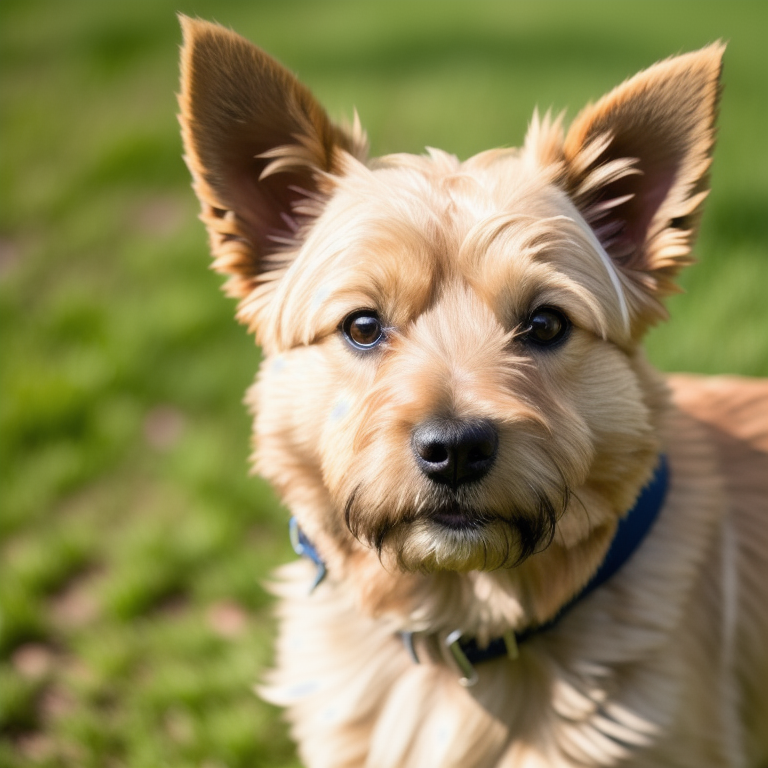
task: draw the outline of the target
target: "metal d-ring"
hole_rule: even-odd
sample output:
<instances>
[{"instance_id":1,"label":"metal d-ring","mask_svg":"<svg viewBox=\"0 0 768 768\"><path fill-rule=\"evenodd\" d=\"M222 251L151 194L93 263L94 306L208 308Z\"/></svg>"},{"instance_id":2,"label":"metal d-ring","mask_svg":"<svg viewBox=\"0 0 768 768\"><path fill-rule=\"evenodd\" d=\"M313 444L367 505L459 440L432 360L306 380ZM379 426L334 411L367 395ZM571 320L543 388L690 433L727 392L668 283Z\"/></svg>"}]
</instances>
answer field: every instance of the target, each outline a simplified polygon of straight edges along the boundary
<instances>
[{"instance_id":1,"label":"metal d-ring","mask_svg":"<svg viewBox=\"0 0 768 768\"><path fill-rule=\"evenodd\" d=\"M459 678L459 684L465 687L472 687L478 682L479 678L478 674L461 647L460 642L462 634L460 630L454 630L445 639L444 643L463 676Z\"/></svg>"},{"instance_id":2,"label":"metal d-ring","mask_svg":"<svg viewBox=\"0 0 768 768\"><path fill-rule=\"evenodd\" d=\"M503 636L502 636L506 647L508 659L514 660L518 658L519 654L519 650L515 633L511 629L504 632Z\"/></svg>"}]
</instances>

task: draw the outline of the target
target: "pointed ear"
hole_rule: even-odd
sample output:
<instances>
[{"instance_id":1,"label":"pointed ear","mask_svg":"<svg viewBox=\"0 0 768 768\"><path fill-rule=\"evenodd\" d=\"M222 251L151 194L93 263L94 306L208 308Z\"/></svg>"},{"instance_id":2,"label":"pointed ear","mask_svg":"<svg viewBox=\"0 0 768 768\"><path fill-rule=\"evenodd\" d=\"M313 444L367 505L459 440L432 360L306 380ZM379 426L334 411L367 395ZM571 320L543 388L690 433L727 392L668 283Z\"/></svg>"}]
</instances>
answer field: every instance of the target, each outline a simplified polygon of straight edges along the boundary
<instances>
[{"instance_id":1,"label":"pointed ear","mask_svg":"<svg viewBox=\"0 0 768 768\"><path fill-rule=\"evenodd\" d=\"M673 279L680 269L691 261L690 250L697 230L701 204L708 192L708 175L715 132L714 127L720 91L719 82L724 45L714 44L699 51L664 61L637 75L580 113L568 131L563 148L565 168L564 185L610 256L635 286L642 289L637 295L653 299L647 307L650 321L664 313L657 299L676 290Z\"/></svg>"},{"instance_id":2,"label":"pointed ear","mask_svg":"<svg viewBox=\"0 0 768 768\"><path fill-rule=\"evenodd\" d=\"M217 25L180 16L184 37L181 59L180 119L186 158L202 208L201 217L208 228L215 269L230 276L225 288L229 295L245 300L259 284L261 274L284 266L291 246L296 246L303 225L317 211L323 177L340 172L345 152L363 160L367 149L364 135L357 125L350 134L333 124L309 91L286 69L250 42Z\"/></svg>"}]
</instances>

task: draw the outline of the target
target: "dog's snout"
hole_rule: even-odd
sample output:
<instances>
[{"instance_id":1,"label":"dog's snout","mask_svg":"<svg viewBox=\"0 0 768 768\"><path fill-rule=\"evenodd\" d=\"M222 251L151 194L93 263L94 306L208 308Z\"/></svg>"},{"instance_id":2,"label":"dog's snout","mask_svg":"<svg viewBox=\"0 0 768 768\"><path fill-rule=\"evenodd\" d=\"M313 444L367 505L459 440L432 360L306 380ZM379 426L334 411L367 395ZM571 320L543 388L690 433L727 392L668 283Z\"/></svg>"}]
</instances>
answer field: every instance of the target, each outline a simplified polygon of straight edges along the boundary
<instances>
[{"instance_id":1,"label":"dog's snout","mask_svg":"<svg viewBox=\"0 0 768 768\"><path fill-rule=\"evenodd\" d=\"M498 434L494 425L488 420L430 420L413 429L411 443L416 462L423 473L433 481L449 485L454 488L462 484L479 480L487 474L494 462L498 447Z\"/></svg>"}]
</instances>

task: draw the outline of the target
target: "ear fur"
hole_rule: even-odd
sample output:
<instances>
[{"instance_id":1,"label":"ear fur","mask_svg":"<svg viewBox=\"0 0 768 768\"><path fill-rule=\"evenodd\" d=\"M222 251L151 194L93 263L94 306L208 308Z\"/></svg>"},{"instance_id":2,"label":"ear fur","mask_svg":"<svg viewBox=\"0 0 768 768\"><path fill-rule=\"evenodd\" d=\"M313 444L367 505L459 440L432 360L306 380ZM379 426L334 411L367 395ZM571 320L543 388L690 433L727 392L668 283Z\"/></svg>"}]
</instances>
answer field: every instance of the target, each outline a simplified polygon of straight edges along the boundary
<instances>
[{"instance_id":1,"label":"ear fur","mask_svg":"<svg viewBox=\"0 0 768 768\"><path fill-rule=\"evenodd\" d=\"M562 147L563 174L561 182L595 232L602 245L626 277L637 309L648 324L666 314L658 298L677 290L672 278L691 261L690 250L697 231L702 203L709 190L708 174L715 135L715 123L720 93L720 74L724 45L716 43L701 50L663 61L630 79L581 112L570 127Z\"/></svg>"},{"instance_id":2,"label":"ear fur","mask_svg":"<svg viewBox=\"0 0 768 768\"><path fill-rule=\"evenodd\" d=\"M209 231L215 269L230 276L225 288L229 295L245 300L257 287L264 273L284 267L290 247L298 242L302 223L311 215L312 201L317 202L322 177L341 172L344 152L363 160L367 152L366 139L357 122L350 134L333 124L310 92L289 71L250 42L221 26L179 15L184 37L181 55L180 117L185 155L202 208L201 217Z\"/></svg>"}]
</instances>

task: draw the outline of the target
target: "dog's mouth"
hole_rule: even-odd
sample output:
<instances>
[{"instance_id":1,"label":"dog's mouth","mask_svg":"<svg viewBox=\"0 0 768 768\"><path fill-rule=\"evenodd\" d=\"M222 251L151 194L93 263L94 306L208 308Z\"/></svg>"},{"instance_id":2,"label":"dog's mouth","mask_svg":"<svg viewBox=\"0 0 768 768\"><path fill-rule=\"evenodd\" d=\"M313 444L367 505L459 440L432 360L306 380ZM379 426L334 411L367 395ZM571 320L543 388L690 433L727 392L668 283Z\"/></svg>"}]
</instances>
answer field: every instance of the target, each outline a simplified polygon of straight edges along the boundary
<instances>
[{"instance_id":1,"label":"dog's mouth","mask_svg":"<svg viewBox=\"0 0 768 768\"><path fill-rule=\"evenodd\" d=\"M457 503L450 503L441 505L429 513L428 518L442 526L451 530L461 531L462 530L475 530L484 526L492 520L490 516L470 507L466 507Z\"/></svg>"}]
</instances>

